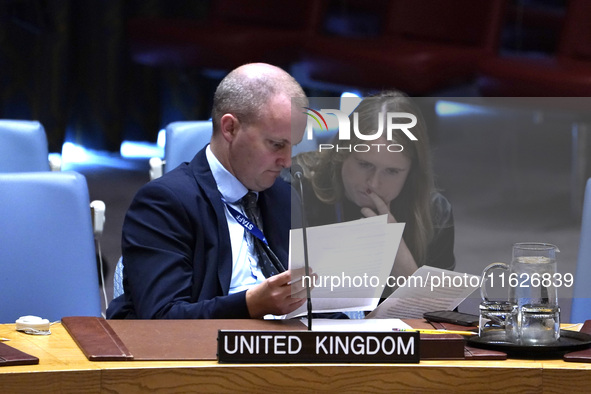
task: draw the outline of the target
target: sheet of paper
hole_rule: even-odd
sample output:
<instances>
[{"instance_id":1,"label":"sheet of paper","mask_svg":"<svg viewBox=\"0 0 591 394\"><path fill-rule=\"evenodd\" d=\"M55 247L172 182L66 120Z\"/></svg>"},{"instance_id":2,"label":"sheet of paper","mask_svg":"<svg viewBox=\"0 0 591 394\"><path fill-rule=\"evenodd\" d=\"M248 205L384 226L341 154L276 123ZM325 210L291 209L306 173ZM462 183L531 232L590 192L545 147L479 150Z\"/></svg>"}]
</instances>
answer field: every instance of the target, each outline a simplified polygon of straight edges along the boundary
<instances>
[{"instance_id":1,"label":"sheet of paper","mask_svg":"<svg viewBox=\"0 0 591 394\"><path fill-rule=\"evenodd\" d=\"M406 280L406 286L399 287L394 292L365 318L371 319L394 318L423 318L423 313L438 310L453 310L473 292L478 288L480 276L472 275L426 266L422 266Z\"/></svg>"},{"instance_id":2,"label":"sheet of paper","mask_svg":"<svg viewBox=\"0 0 591 394\"><path fill-rule=\"evenodd\" d=\"M409 329L413 328L399 319L318 319L314 319L312 323L312 331L327 331L350 332L388 332L394 329ZM302 322L307 326L307 320L302 318Z\"/></svg>"},{"instance_id":3,"label":"sheet of paper","mask_svg":"<svg viewBox=\"0 0 591 394\"><path fill-rule=\"evenodd\" d=\"M387 215L324 226L308 227L307 232L309 263L312 272L317 276L311 281L309 277L307 283L313 283L314 287L311 292L313 311L322 313L339 311L372 310L376 307L384 287L385 279L391 272L404 227L404 223L387 224ZM290 249L290 269L304 271L303 233L301 229L291 230ZM306 313L306 304L286 317L290 318Z\"/></svg>"}]
</instances>

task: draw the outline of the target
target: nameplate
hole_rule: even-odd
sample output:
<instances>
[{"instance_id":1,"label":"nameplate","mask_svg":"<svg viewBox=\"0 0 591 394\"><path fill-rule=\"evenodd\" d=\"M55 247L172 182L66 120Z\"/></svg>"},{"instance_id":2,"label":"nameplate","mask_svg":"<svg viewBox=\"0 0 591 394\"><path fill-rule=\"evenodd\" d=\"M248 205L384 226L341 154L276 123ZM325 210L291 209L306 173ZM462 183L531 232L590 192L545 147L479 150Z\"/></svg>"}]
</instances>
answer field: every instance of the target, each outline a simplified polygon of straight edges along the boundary
<instances>
[{"instance_id":1,"label":"nameplate","mask_svg":"<svg viewBox=\"0 0 591 394\"><path fill-rule=\"evenodd\" d=\"M218 330L218 362L223 363L333 363L337 362L348 363L420 363L420 337L418 332L325 332L303 331L254 331Z\"/></svg>"}]
</instances>

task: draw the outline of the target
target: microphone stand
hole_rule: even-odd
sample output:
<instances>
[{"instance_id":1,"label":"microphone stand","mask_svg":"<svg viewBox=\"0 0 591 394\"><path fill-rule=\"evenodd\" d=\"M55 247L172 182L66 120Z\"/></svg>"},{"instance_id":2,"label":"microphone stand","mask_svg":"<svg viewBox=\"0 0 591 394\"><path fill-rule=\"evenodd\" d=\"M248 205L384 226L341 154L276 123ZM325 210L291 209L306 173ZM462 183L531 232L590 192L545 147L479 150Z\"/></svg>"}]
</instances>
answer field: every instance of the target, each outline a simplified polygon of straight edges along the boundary
<instances>
[{"instance_id":1,"label":"microphone stand","mask_svg":"<svg viewBox=\"0 0 591 394\"><path fill-rule=\"evenodd\" d=\"M304 192L302 178L302 172L298 167L294 174L294 178L298 179L300 187L301 205L302 227L303 238L304 254L304 268L306 277L311 280L309 272L308 250L307 239L307 228L305 216ZM312 305L310 291L311 293L309 281L306 287L307 307L307 311L308 331L312 331Z\"/></svg>"}]
</instances>

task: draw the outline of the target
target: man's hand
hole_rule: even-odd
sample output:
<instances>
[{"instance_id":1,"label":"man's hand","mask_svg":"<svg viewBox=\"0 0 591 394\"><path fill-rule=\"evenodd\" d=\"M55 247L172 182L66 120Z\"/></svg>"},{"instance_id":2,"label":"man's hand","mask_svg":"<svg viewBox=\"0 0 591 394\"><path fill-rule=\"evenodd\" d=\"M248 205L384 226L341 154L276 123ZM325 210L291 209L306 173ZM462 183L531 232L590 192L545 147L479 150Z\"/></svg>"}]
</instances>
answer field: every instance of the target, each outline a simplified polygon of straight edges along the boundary
<instances>
[{"instance_id":1,"label":"man's hand","mask_svg":"<svg viewBox=\"0 0 591 394\"><path fill-rule=\"evenodd\" d=\"M291 289L302 280L299 280L292 285L291 282L293 273L289 270L280 274L267 278L264 282L253 287L246 291L246 302L251 318L261 318L268 314L283 315L291 312L298 308L306 302L306 290L300 287Z\"/></svg>"}]
</instances>

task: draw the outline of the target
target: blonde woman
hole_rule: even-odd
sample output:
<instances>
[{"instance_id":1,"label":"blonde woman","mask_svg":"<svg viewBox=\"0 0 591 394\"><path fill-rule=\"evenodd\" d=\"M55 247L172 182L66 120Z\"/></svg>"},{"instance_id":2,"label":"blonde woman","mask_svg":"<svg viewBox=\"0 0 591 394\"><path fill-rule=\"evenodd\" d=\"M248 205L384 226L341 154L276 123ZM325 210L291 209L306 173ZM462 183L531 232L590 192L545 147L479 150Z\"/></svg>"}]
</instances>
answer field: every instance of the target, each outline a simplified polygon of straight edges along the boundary
<instances>
[{"instance_id":1,"label":"blonde woman","mask_svg":"<svg viewBox=\"0 0 591 394\"><path fill-rule=\"evenodd\" d=\"M388 213L390 222L402 222L406 223L401 243L396 257L392 276L410 276L419 266L428 265L448 269L455 269L454 246L454 225L451 203L435 189L426 125L419 109L405 93L390 91L373 97L365 98L357 108L359 132L368 135L376 134L381 116L385 129L387 113L398 112L415 114L418 123L410 130L417 140L413 141L402 130L394 129L391 140L386 140L386 132L376 141L359 140L351 129L351 140L332 142L340 149L325 149L321 152L309 152L298 155L293 160L304 169L306 212L308 224L312 226L346 221ZM354 120L351 115L350 122L352 128ZM363 147L355 151L355 145ZM383 296L390 294L388 288Z\"/></svg>"}]
</instances>

